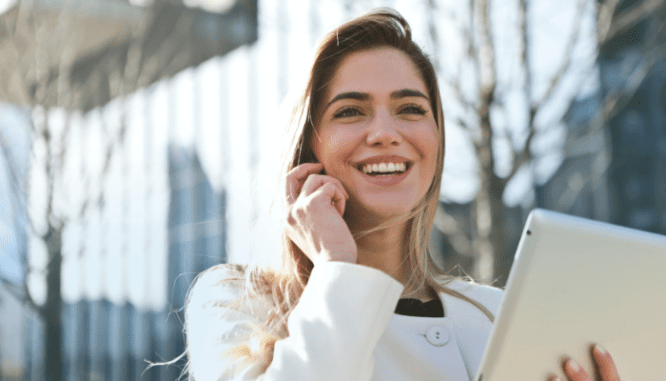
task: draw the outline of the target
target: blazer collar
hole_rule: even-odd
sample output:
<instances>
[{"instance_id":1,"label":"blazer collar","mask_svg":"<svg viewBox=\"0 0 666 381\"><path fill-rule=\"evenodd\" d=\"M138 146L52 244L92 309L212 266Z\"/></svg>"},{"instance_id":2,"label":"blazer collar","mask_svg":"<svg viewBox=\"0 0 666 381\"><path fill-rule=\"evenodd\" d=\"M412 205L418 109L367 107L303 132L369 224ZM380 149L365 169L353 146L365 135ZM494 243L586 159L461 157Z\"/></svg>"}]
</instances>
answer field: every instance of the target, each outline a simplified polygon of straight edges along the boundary
<instances>
[{"instance_id":1,"label":"blazer collar","mask_svg":"<svg viewBox=\"0 0 666 381\"><path fill-rule=\"evenodd\" d=\"M444 308L445 316L453 319L454 320L481 319L491 323L487 316L476 306L469 302L446 293L440 292L439 295L441 301ZM447 284L447 288L451 289L471 298L474 298L471 294L476 285L469 282L459 280L455 280Z\"/></svg>"}]
</instances>

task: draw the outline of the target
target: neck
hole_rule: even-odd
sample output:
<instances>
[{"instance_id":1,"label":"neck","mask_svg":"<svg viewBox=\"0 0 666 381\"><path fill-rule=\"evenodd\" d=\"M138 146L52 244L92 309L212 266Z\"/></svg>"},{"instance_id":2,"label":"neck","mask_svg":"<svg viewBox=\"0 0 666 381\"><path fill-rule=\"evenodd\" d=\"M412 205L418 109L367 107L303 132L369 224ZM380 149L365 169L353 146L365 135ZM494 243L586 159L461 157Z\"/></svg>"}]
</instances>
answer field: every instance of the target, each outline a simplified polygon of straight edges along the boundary
<instances>
[{"instance_id":1,"label":"neck","mask_svg":"<svg viewBox=\"0 0 666 381\"><path fill-rule=\"evenodd\" d=\"M404 285L406 283L408 271L406 263L402 263L406 256L405 249L406 223L401 224L373 232L365 234L356 239L357 249L357 263L378 269L393 277Z\"/></svg>"},{"instance_id":2,"label":"neck","mask_svg":"<svg viewBox=\"0 0 666 381\"><path fill-rule=\"evenodd\" d=\"M404 285L406 285L411 271L410 263L406 260L407 256L407 236L408 222L400 222L385 228L369 233L363 234L356 238L357 252L357 264L368 266L380 270L389 275ZM415 298L425 302L437 298L437 294L429 285L409 294L403 293L403 297ZM361 227L350 224L350 228L354 234L373 229L367 226Z\"/></svg>"}]
</instances>

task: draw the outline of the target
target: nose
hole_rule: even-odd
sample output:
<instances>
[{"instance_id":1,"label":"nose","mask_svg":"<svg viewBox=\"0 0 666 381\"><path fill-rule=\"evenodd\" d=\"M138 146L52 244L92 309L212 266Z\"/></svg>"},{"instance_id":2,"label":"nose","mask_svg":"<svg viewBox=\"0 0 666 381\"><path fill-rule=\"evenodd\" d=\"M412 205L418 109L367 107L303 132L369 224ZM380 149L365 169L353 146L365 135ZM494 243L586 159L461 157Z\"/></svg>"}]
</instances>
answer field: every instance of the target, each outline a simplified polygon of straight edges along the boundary
<instances>
[{"instance_id":1,"label":"nose","mask_svg":"<svg viewBox=\"0 0 666 381\"><path fill-rule=\"evenodd\" d=\"M381 147L396 146L400 145L402 141L402 137L397 128L397 121L387 112L379 111L370 122L368 128L366 139L367 145L374 147Z\"/></svg>"}]
</instances>

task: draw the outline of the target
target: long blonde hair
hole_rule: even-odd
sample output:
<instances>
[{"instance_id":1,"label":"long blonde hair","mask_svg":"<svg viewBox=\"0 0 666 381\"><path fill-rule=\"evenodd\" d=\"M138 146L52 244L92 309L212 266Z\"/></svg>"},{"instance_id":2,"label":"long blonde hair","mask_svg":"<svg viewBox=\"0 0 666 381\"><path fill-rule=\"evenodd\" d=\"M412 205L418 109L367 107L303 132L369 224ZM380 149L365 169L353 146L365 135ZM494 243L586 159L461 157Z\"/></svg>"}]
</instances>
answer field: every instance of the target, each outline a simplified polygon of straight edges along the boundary
<instances>
[{"instance_id":1,"label":"long blonde hair","mask_svg":"<svg viewBox=\"0 0 666 381\"><path fill-rule=\"evenodd\" d=\"M283 156L281 173L283 179L290 170L303 163L317 162L310 143L316 122L315 117L325 95L328 84L342 61L351 53L379 47L392 47L405 53L418 69L428 91L437 127L438 143L437 165L434 178L424 197L412 211L399 219L407 222L408 229L405 244L405 259L412 271L404 289L408 292L418 290L428 285L438 292L446 293L465 300L475 305L493 321L493 315L479 303L445 286L455 278L445 274L434 262L429 254L428 243L438 203L444 160L444 119L436 72L430 60L412 40L411 30L405 19L394 10L382 8L350 20L322 37L318 45L308 79L300 98L295 104L287 131L288 145ZM255 345L244 343L233 349L228 355L238 361L249 363L263 362L266 367L271 363L275 341L288 337L287 319L299 300L300 296L308 282L314 264L283 232L282 249L282 265L279 270L254 268L250 270L234 267L236 276L226 279L244 283L244 297L236 301L238 307L259 295L271 301L271 311L267 320L260 326L254 327ZM383 229L383 225L372 230Z\"/></svg>"}]
</instances>

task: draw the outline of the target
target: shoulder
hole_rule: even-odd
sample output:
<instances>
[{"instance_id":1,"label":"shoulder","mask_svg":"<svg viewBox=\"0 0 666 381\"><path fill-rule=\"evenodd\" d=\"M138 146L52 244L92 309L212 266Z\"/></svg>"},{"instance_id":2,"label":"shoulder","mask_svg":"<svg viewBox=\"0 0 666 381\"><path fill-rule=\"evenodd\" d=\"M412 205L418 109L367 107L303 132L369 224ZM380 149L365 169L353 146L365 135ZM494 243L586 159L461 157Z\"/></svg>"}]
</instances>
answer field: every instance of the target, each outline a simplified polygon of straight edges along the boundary
<instances>
[{"instance_id":1,"label":"shoulder","mask_svg":"<svg viewBox=\"0 0 666 381\"><path fill-rule=\"evenodd\" d=\"M250 341L251 335L266 319L270 310L268 299L249 290L246 281L247 268L240 266L223 264L215 266L200 274L191 288L185 310L185 330L187 338L187 349L191 373L197 380L230 379L239 369L232 360L234 351Z\"/></svg>"},{"instance_id":2,"label":"shoulder","mask_svg":"<svg viewBox=\"0 0 666 381\"><path fill-rule=\"evenodd\" d=\"M457 292L481 304L494 315L496 315L502 300L504 293L502 289L488 285L485 285L460 279L456 279L446 284L445 287L455 292Z\"/></svg>"},{"instance_id":3,"label":"shoulder","mask_svg":"<svg viewBox=\"0 0 666 381\"><path fill-rule=\"evenodd\" d=\"M221 264L212 267L199 274L193 283L192 287L189 294L188 307L192 305L196 306L201 305L215 301L227 301L238 298L243 291L246 267L238 265Z\"/></svg>"},{"instance_id":4,"label":"shoulder","mask_svg":"<svg viewBox=\"0 0 666 381\"><path fill-rule=\"evenodd\" d=\"M263 312L267 312L267 300L259 295L249 292L246 275L248 270L246 266L227 264L220 264L204 271L196 279L190 291L186 308L186 313L190 318L197 314L210 314L217 315L224 313L228 315L243 314L253 315L261 320Z\"/></svg>"}]
</instances>

